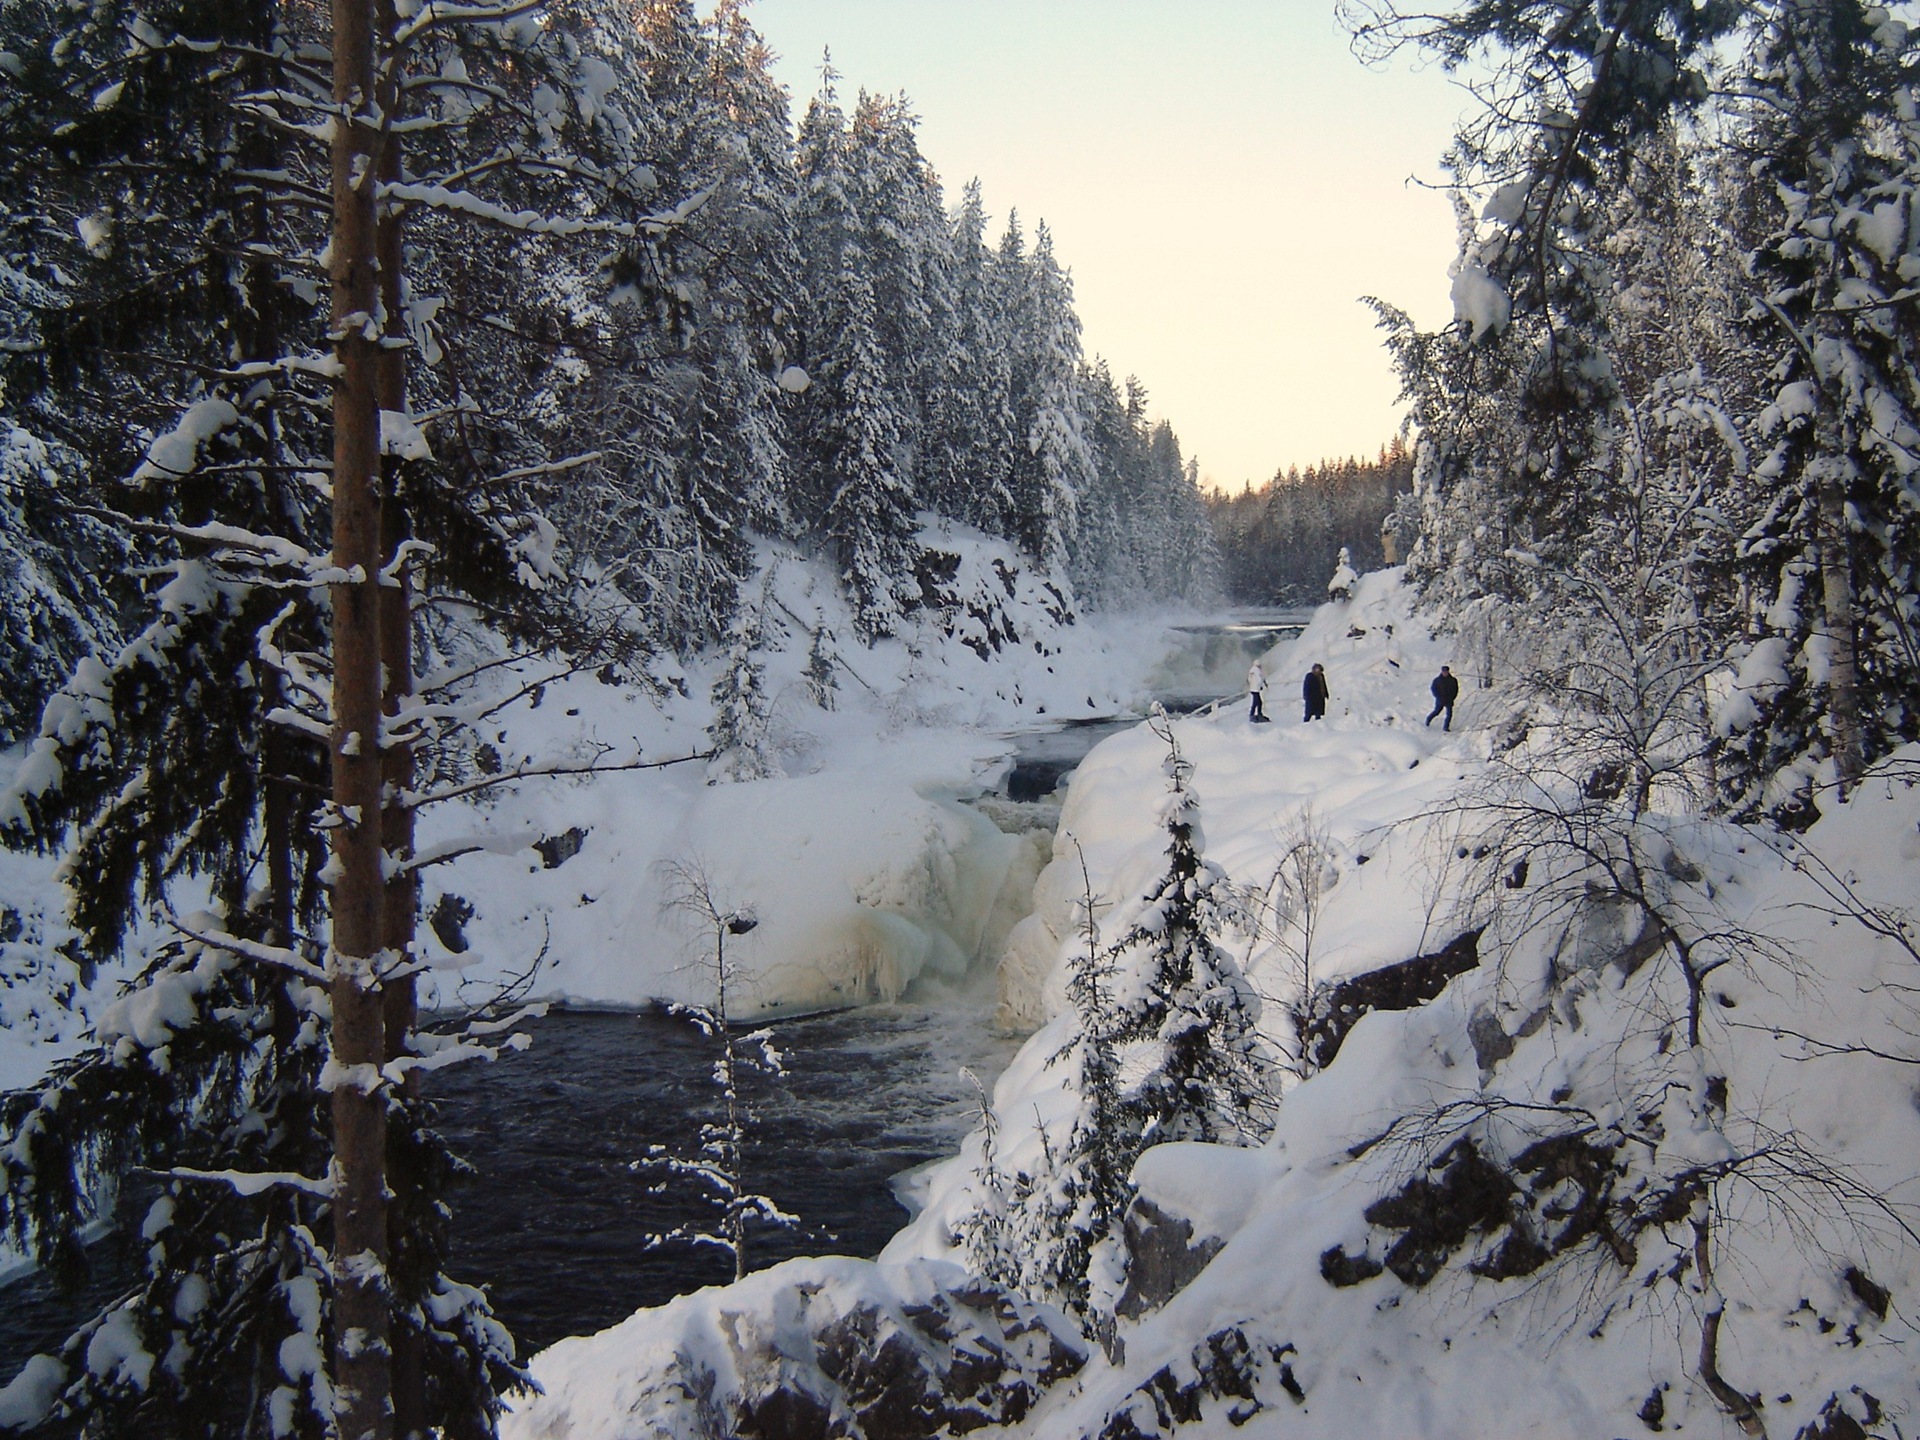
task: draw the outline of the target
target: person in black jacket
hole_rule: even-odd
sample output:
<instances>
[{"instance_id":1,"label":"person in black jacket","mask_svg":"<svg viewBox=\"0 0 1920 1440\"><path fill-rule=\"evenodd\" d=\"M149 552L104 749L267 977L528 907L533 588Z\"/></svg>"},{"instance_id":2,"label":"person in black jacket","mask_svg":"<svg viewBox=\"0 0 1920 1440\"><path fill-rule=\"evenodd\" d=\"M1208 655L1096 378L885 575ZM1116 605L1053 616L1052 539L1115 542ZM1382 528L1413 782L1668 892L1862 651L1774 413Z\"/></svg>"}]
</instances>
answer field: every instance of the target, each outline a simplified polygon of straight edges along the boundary
<instances>
[{"instance_id":1,"label":"person in black jacket","mask_svg":"<svg viewBox=\"0 0 1920 1440\"><path fill-rule=\"evenodd\" d=\"M1303 680L1304 723L1325 717L1329 694L1327 682L1322 664L1316 662Z\"/></svg>"},{"instance_id":2,"label":"person in black jacket","mask_svg":"<svg viewBox=\"0 0 1920 1440\"><path fill-rule=\"evenodd\" d=\"M1424 722L1430 727L1431 720L1445 712L1444 730L1450 731L1454 707L1459 691L1459 682L1452 674L1449 666L1443 665L1429 687L1435 700L1434 707Z\"/></svg>"}]
</instances>

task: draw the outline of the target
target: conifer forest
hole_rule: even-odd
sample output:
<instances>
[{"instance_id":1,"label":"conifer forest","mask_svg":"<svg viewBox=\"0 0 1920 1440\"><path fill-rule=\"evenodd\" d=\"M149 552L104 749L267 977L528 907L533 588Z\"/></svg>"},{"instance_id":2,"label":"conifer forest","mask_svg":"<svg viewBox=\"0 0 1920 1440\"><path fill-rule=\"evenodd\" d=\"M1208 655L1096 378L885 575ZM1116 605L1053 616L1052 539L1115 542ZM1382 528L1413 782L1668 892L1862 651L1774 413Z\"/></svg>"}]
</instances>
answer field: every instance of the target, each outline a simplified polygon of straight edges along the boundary
<instances>
[{"instance_id":1,"label":"conifer forest","mask_svg":"<svg viewBox=\"0 0 1920 1440\"><path fill-rule=\"evenodd\" d=\"M1442 324L1418 316L1391 270L1360 301L1400 392L1372 458L1283 458L1264 483L1215 486L1140 377L1085 343L1070 256L1047 224L935 170L914 101L820 66L798 97L750 0L0 0L0 1433L91 1440L692 1440L1642 1435L1899 1440L1920 1430L1920 5L1837 0L1349 0L1308 7L1363 67L1449 76L1461 116L1431 175L1457 222ZM583 1035L587 1015L626 1069L515 1070ZM1181 178L1140 172L1141 225L1179 238Z\"/></svg>"}]
</instances>

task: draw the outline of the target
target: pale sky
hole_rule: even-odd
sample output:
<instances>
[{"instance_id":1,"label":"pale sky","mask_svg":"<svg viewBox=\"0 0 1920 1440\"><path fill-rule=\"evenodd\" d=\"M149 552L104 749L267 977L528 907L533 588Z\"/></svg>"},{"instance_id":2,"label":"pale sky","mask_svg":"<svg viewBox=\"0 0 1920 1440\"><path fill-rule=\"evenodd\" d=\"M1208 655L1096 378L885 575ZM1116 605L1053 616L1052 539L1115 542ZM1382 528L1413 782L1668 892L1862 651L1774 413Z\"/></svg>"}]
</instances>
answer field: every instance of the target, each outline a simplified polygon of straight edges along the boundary
<instances>
[{"instance_id":1,"label":"pale sky","mask_svg":"<svg viewBox=\"0 0 1920 1440\"><path fill-rule=\"evenodd\" d=\"M1438 159L1469 99L1434 69L1367 70L1351 54L1329 0L757 0L749 15L780 56L776 72L793 93L796 122L818 86L821 48L830 45L844 105L859 91L907 92L921 118L919 141L954 203L969 177L981 178L994 239L1014 206L1028 235L1043 217L1074 280L1087 354L1104 354L1119 377L1135 372L1211 483L1234 490L1288 465L1375 451L1397 429L1396 386L1363 295L1378 294L1432 327L1452 317L1447 295L1455 232L1448 198L1409 179L1439 180Z\"/></svg>"}]
</instances>

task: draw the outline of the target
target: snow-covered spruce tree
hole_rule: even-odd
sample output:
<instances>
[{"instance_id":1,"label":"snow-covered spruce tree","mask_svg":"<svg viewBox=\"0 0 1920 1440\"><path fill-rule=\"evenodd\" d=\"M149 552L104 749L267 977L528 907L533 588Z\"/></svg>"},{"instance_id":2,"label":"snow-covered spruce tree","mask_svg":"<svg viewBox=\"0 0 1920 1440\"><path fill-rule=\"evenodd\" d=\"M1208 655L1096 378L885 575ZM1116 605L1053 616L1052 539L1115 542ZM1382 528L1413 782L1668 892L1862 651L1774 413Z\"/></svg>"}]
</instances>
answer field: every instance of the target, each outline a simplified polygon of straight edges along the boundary
<instances>
[{"instance_id":1,"label":"snow-covered spruce tree","mask_svg":"<svg viewBox=\"0 0 1920 1440\"><path fill-rule=\"evenodd\" d=\"M68 446L33 433L31 414L8 419L4 390L0 390L0 656L0 744L16 744L29 734L42 704L84 654L111 646L118 637L116 601L108 580L121 569L123 537L87 512L84 466ZM29 315L0 314L0 330L14 346L30 344L21 332L31 327ZM0 256L0 310L17 291L39 289L16 274L5 274L5 258Z\"/></svg>"},{"instance_id":2,"label":"snow-covered spruce tree","mask_svg":"<svg viewBox=\"0 0 1920 1440\"><path fill-rule=\"evenodd\" d=\"M1072 573L1076 596L1088 604L1116 608L1143 602L1151 592L1131 528L1151 510L1145 439L1136 426L1105 359L1097 359L1082 377L1082 391L1088 407L1086 439L1095 461L1092 484L1079 500L1075 544L1071 547Z\"/></svg>"},{"instance_id":3,"label":"snow-covered spruce tree","mask_svg":"<svg viewBox=\"0 0 1920 1440\"><path fill-rule=\"evenodd\" d=\"M836 103L830 70L823 92L812 101L800 128L798 154L802 193L798 221L807 307L804 314L802 363L812 382L797 405L794 451L801 470L805 520L827 545L853 604L857 626L866 638L890 633L902 608L902 587L910 582L917 501L904 463L907 414L882 337L870 259L870 217L860 208L872 185L855 169L869 153L853 143L846 116Z\"/></svg>"},{"instance_id":4,"label":"snow-covered spruce tree","mask_svg":"<svg viewBox=\"0 0 1920 1440\"><path fill-rule=\"evenodd\" d=\"M1147 892L1112 943L1116 972L1112 993L1111 1033L1121 1048L1126 1075L1125 1104L1137 1130L1139 1146L1180 1139L1253 1144L1270 1128L1275 1099L1271 1082L1275 1060L1258 1031L1260 1003L1222 939L1228 931L1248 929L1252 921L1221 868L1205 859L1199 800L1191 786L1192 766L1181 754L1173 720L1160 712L1149 723L1169 749L1165 764L1168 786L1160 817L1168 839L1166 872Z\"/></svg>"},{"instance_id":5,"label":"snow-covered spruce tree","mask_svg":"<svg viewBox=\"0 0 1920 1440\"><path fill-rule=\"evenodd\" d=\"M1067 996L1074 1018L1073 1035L1049 1060L1049 1064L1071 1066L1076 1108L1058 1145L1041 1126L1042 1161L1037 1170L1002 1173L991 1107L982 1096L987 1121L975 1205L959 1225L960 1247L972 1271L1009 1288L1052 1301L1095 1330L1108 1323L1124 1268L1117 1252L1118 1228L1134 1193L1129 1172L1139 1150L1138 1135L1121 1091L1120 1052L1112 1010L1114 951L1101 943L1097 905L1082 855L1084 890L1080 903L1080 941L1070 962Z\"/></svg>"},{"instance_id":6,"label":"snow-covered spruce tree","mask_svg":"<svg viewBox=\"0 0 1920 1440\"><path fill-rule=\"evenodd\" d=\"M514 261L538 301L524 327L551 343L523 397L545 444L580 453L583 462L551 487L549 511L598 580L635 602L630 622L649 649L687 652L722 635L736 591L752 569L750 530L781 536L792 530L781 376L798 386L802 372L788 370L799 294L794 225L797 194L785 96L769 75L766 49L737 4L702 19L690 4L661 0L634 13L617 67L643 79L650 108L647 162L665 195L698 199L677 222L678 244L620 275L622 290L609 291L592 271L563 265L551 243ZM499 268L482 264L469 277L482 292Z\"/></svg>"},{"instance_id":7,"label":"snow-covered spruce tree","mask_svg":"<svg viewBox=\"0 0 1920 1440\"><path fill-rule=\"evenodd\" d=\"M1011 483L1018 539L1029 555L1056 573L1064 573L1076 528L1079 497L1093 486L1095 463L1086 438L1079 320L1073 311L1071 280L1055 258L1050 230L1041 223L1027 268L1022 315L1026 329L1017 341L1026 349L1025 389L1017 398L1015 414L1025 443L1016 445Z\"/></svg>"},{"instance_id":8,"label":"snow-covered spruce tree","mask_svg":"<svg viewBox=\"0 0 1920 1440\"><path fill-rule=\"evenodd\" d=\"M937 453L930 458L928 499L937 510L998 537L1012 538L1013 499L1008 487L1013 466L1012 344L1005 296L997 283L996 255L985 239L986 217L978 179L969 182L953 221L953 332L947 350L950 372L936 393L933 415Z\"/></svg>"},{"instance_id":9,"label":"snow-covered spruce tree","mask_svg":"<svg viewBox=\"0 0 1920 1440\"><path fill-rule=\"evenodd\" d=\"M873 285L879 343L889 362L889 384L902 417L903 466L919 497L952 487L953 477L940 471L948 457L937 433L937 417L948 406L950 386L964 382L951 365L956 327L953 238L937 178L917 147L917 119L904 95L882 96L862 93L849 127L849 143L855 157L852 172L862 192L859 207L866 220L863 254Z\"/></svg>"},{"instance_id":10,"label":"snow-covered spruce tree","mask_svg":"<svg viewBox=\"0 0 1920 1440\"><path fill-rule=\"evenodd\" d=\"M767 692L765 669L771 623L767 611L773 601L774 572L770 569L755 595L737 605L730 626L724 663L711 688L715 716L709 730L711 758L708 768L708 783L743 782L777 777L784 774L770 734L772 699Z\"/></svg>"},{"instance_id":11,"label":"snow-covered spruce tree","mask_svg":"<svg viewBox=\"0 0 1920 1440\"><path fill-rule=\"evenodd\" d=\"M1150 723L1168 746L1168 794L1160 815L1168 838L1166 871L1120 919L1119 936L1103 943L1090 888L1084 900L1084 945L1074 954L1068 991L1077 1025L1051 1063L1070 1065L1077 1106L1061 1139L1045 1134L1040 1169L987 1185L993 1206L961 1229L966 1250L1000 1267L991 1278L1061 1305L1097 1331L1108 1327L1125 1278L1118 1227L1132 1196L1132 1163L1151 1145L1179 1139L1253 1145L1269 1131L1275 1111L1278 1058L1257 1032L1261 1004L1220 937L1251 922L1221 869L1204 860L1197 798L1170 719L1159 712Z\"/></svg>"},{"instance_id":12,"label":"snow-covered spruce tree","mask_svg":"<svg viewBox=\"0 0 1920 1440\"><path fill-rule=\"evenodd\" d=\"M1181 455L1179 442L1167 422L1148 423L1146 390L1136 377L1127 377L1123 395L1103 358L1082 372L1081 390L1085 414L1085 440L1094 460L1089 488L1078 497L1076 530L1067 551L1077 596L1094 607L1119 608L1155 601L1213 604L1221 596L1223 571L1211 517L1200 491L1197 468Z\"/></svg>"},{"instance_id":13,"label":"snow-covered spruce tree","mask_svg":"<svg viewBox=\"0 0 1920 1440\"><path fill-rule=\"evenodd\" d=\"M1333 573L1327 582L1326 591L1330 600L1339 601L1350 599L1354 588L1358 581L1358 576L1353 568L1349 548L1342 546L1337 556Z\"/></svg>"},{"instance_id":14,"label":"snow-covered spruce tree","mask_svg":"<svg viewBox=\"0 0 1920 1440\"><path fill-rule=\"evenodd\" d=\"M1911 215L1920 173L1920 126L1914 121L1916 37L1876 7L1783 0L1769 7L1752 45L1749 122L1741 141L1755 154L1754 183L1769 232L1752 254L1752 343L1771 361L1772 392L1754 424L1763 451L1755 472L1770 490L1771 505L1742 541L1747 573L1768 604L1757 649L1776 658L1748 667L1763 714L1727 748L1725 783L1737 808L1810 810L1802 797L1812 781L1837 780L1842 799L1867 763L1920 734L1920 515L1915 500L1920 461L1920 408L1912 384L1920 359L1920 322L1907 298L1920 268L1920 239Z\"/></svg>"},{"instance_id":15,"label":"snow-covered spruce tree","mask_svg":"<svg viewBox=\"0 0 1920 1440\"><path fill-rule=\"evenodd\" d=\"M664 228L639 202L631 160L567 143L636 144L569 16L530 26L518 9L394 21L345 5L332 33L308 10L209 11L192 5L163 12L12 10L9 43L31 102L6 110L6 171L49 215L93 218L73 232L97 255L62 256L66 228L49 223L28 238L103 283L37 316L41 344L8 357L85 424L68 441L102 477L129 477L120 529L146 546L154 619L117 657L84 663L52 704L6 808L12 836L72 850L65 868L89 945L109 952L139 915L211 889L214 904L176 929L102 1050L68 1063L42 1091L8 1099L5 1222L16 1241L51 1259L69 1258L101 1176L139 1164L170 1186L143 1283L36 1370L34 1407L53 1431L265 1434L339 1426L353 1436L489 1428L512 1351L478 1294L443 1277L445 1156L405 1078L438 1042L409 1032L413 875L409 860L410 749L440 718L410 698L408 587L428 537L440 543L431 585L526 595L551 577L545 530L513 509L513 477L493 478L465 443L439 468L405 402L404 369L445 362L434 302L409 293L400 262L403 212L423 249L450 214L606 245ZM325 354L313 278L330 202L337 324ZM91 187L127 184L139 203L130 219L101 208ZM357 95L366 102L355 123L303 124ZM565 217L581 186L595 191L596 217ZM456 402L446 413L463 441L477 411ZM324 460L328 386L335 408L333 463ZM437 160L458 152L464 178L449 186ZM419 170L400 165L401 132Z\"/></svg>"},{"instance_id":16,"label":"snow-covered spruce tree","mask_svg":"<svg viewBox=\"0 0 1920 1440\"><path fill-rule=\"evenodd\" d=\"M1671 121L1706 100L1713 45L1739 22L1741 6L1670 1L1616 7L1477 0L1427 12L1403 11L1390 0L1351 0L1342 11L1363 53L1384 54L1410 44L1436 55L1450 69L1473 63L1482 112L1465 123L1447 159L1459 187L1462 242L1452 281L1457 324L1436 336L1421 336L1391 307L1380 307L1420 441L1415 476L1422 512L1410 569L1436 601L1474 610L1489 651L1525 649L1512 639L1555 609L1538 583L1581 553L1614 478L1619 388L1606 344L1608 197L1637 151ZM1486 196L1477 216L1465 195Z\"/></svg>"}]
</instances>

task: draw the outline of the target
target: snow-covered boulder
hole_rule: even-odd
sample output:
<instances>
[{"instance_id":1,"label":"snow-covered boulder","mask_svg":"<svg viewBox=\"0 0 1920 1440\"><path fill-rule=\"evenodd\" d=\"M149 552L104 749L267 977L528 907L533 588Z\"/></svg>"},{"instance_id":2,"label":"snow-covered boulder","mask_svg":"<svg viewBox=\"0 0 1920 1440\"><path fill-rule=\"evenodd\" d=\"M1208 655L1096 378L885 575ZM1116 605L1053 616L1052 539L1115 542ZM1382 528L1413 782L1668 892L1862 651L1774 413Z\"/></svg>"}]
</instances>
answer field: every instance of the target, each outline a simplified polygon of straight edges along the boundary
<instances>
[{"instance_id":1,"label":"snow-covered boulder","mask_svg":"<svg viewBox=\"0 0 1920 1440\"><path fill-rule=\"evenodd\" d=\"M1049 1389L1082 1369L1088 1351L1062 1315L937 1263L888 1268L848 1257L788 1261L731 1286L707 1289L636 1315L596 1335L562 1341L534 1358L531 1372L543 1393L518 1399L500 1425L501 1440L629 1440L641 1436L670 1436L677 1440L923 1440L1020 1422Z\"/></svg>"}]
</instances>

